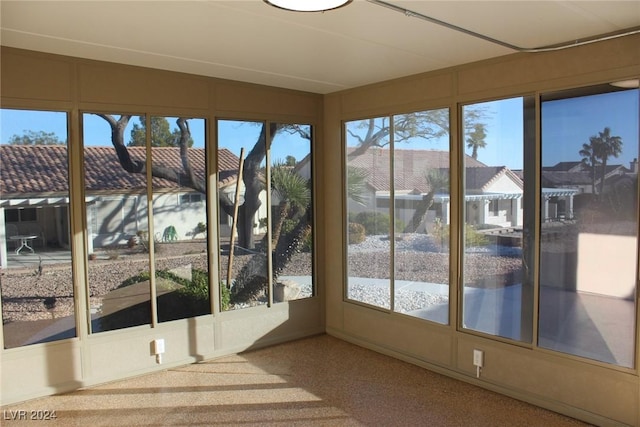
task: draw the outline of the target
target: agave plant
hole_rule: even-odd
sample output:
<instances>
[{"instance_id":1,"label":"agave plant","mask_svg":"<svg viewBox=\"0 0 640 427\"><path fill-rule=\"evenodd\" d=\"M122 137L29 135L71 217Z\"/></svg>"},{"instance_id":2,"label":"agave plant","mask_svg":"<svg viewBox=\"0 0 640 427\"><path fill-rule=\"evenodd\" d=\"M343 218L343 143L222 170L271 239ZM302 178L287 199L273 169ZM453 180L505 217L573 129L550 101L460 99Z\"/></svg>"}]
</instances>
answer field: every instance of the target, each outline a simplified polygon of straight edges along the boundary
<instances>
[{"instance_id":1,"label":"agave plant","mask_svg":"<svg viewBox=\"0 0 640 427\"><path fill-rule=\"evenodd\" d=\"M281 163L276 163L271 171L271 186L273 196L279 198L279 216L274 225L272 236L272 262L273 270L271 279L275 282L295 253L299 251L311 231L309 222L311 206L311 195L310 182L296 173L291 166ZM254 299L268 287L268 278L263 275L267 269L267 256L263 254L255 254L243 267L235 279L231 292L231 300L233 304L244 302ZM284 227L285 221L292 221L295 225L291 227ZM262 242L266 247L267 235Z\"/></svg>"}]
</instances>

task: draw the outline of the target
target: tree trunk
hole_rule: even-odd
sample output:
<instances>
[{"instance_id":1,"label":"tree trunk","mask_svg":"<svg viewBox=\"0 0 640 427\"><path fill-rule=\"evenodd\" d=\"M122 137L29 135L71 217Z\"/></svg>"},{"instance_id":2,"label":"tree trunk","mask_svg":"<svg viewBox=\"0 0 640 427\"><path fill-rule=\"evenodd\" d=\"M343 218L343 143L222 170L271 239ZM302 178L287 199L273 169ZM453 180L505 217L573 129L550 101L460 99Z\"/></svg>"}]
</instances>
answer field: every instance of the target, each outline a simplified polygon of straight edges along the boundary
<instances>
[{"instance_id":1,"label":"tree trunk","mask_svg":"<svg viewBox=\"0 0 640 427\"><path fill-rule=\"evenodd\" d=\"M433 202L434 190L424 195L421 201L416 208L413 215L411 220L405 227L402 233L415 233L422 221L428 210L431 206Z\"/></svg>"},{"instance_id":2,"label":"tree trunk","mask_svg":"<svg viewBox=\"0 0 640 427\"><path fill-rule=\"evenodd\" d=\"M604 187L606 172L607 161L606 158L602 160L602 162L601 169L602 167L601 178L599 194L603 194L604 190Z\"/></svg>"},{"instance_id":3,"label":"tree trunk","mask_svg":"<svg viewBox=\"0 0 640 427\"><path fill-rule=\"evenodd\" d=\"M260 194L265 188L265 184L261 178L261 174L260 170L262 162L266 156L267 140L266 126L263 126L257 141L245 159L244 168L242 179L245 186L244 203L240 209L239 215L238 232L238 245L247 249L253 249L255 245L253 230L254 221L256 221L255 215L262 204L259 198ZM272 139L277 130L277 125L272 123L270 127L270 136Z\"/></svg>"}]
</instances>

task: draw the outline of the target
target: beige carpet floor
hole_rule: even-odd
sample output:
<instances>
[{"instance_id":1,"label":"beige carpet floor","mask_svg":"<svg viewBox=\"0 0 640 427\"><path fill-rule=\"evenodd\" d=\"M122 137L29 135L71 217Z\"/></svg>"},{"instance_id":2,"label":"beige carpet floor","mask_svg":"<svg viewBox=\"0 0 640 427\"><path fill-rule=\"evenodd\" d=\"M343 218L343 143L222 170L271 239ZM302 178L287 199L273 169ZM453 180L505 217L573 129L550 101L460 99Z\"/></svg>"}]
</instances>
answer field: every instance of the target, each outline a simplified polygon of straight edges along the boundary
<instances>
[{"instance_id":1,"label":"beige carpet floor","mask_svg":"<svg viewBox=\"0 0 640 427\"><path fill-rule=\"evenodd\" d=\"M4 417L1 424L5 426L49 425L72 426L308 426L584 426L581 422L426 370L325 335L321 335L284 344L107 384L67 394L44 398L2 408ZM50 422L5 419L20 411L55 411L56 419Z\"/></svg>"}]
</instances>

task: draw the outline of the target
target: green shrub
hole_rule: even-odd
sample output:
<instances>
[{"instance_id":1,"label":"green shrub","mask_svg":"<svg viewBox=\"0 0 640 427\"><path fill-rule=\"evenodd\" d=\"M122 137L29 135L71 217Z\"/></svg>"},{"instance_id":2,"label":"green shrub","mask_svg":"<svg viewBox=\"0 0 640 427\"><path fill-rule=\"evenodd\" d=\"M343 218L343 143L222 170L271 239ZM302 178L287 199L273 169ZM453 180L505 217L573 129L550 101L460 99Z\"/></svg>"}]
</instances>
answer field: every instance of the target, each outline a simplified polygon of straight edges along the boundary
<instances>
[{"instance_id":1,"label":"green shrub","mask_svg":"<svg viewBox=\"0 0 640 427\"><path fill-rule=\"evenodd\" d=\"M474 226L466 224L464 234L466 247L475 247L487 245L489 242L488 238L483 234L478 232ZM439 221L437 221L432 233L435 240L442 242L449 242L450 230L450 225L444 225Z\"/></svg>"},{"instance_id":2,"label":"green shrub","mask_svg":"<svg viewBox=\"0 0 640 427\"><path fill-rule=\"evenodd\" d=\"M465 247L475 247L488 245L489 241L485 235L478 232L474 226L467 224L465 226Z\"/></svg>"},{"instance_id":3,"label":"green shrub","mask_svg":"<svg viewBox=\"0 0 640 427\"><path fill-rule=\"evenodd\" d=\"M355 222L362 225L365 230L365 234L369 235L388 234L389 232L389 216L385 214L376 212L359 212L355 218Z\"/></svg>"},{"instance_id":4,"label":"green shrub","mask_svg":"<svg viewBox=\"0 0 640 427\"><path fill-rule=\"evenodd\" d=\"M192 271L192 279L190 280L178 276L167 270L160 270L156 271L156 277L169 280L181 286L176 291L176 293L187 298L203 302L209 302L209 285L208 272L194 268ZM149 272L142 273L131 277L123 281L119 287L120 288L149 280ZM221 310L228 310L230 298L230 293L226 286L222 285L220 287L221 291L220 295L221 301Z\"/></svg>"},{"instance_id":5,"label":"green shrub","mask_svg":"<svg viewBox=\"0 0 640 427\"><path fill-rule=\"evenodd\" d=\"M192 280L188 280L183 278L180 278L164 270L160 271L164 274L170 275L170 277L165 277L183 285L178 289L178 293L198 299L207 300L209 299L209 286L208 273L202 270L194 269L192 272ZM175 279L180 279L179 281ZM157 272L157 274L161 272Z\"/></svg>"},{"instance_id":6,"label":"green shrub","mask_svg":"<svg viewBox=\"0 0 640 427\"><path fill-rule=\"evenodd\" d=\"M220 293L221 307L221 311L225 311L229 310L230 306L231 296L230 290L226 287L224 283L220 282Z\"/></svg>"},{"instance_id":7,"label":"green shrub","mask_svg":"<svg viewBox=\"0 0 640 427\"><path fill-rule=\"evenodd\" d=\"M283 223L281 232L281 236L291 233L298 224L300 220L294 219L286 219ZM308 233L301 244L299 248L300 252L311 252L313 244L312 233Z\"/></svg>"},{"instance_id":8,"label":"green shrub","mask_svg":"<svg viewBox=\"0 0 640 427\"><path fill-rule=\"evenodd\" d=\"M348 244L357 244L363 242L365 239L365 229L363 225L356 223L350 222L348 225Z\"/></svg>"},{"instance_id":9,"label":"green shrub","mask_svg":"<svg viewBox=\"0 0 640 427\"><path fill-rule=\"evenodd\" d=\"M354 222L364 225L366 235L380 235L389 234L390 230L390 215L380 212L367 211L369 212L361 212L355 215ZM404 226L399 227L396 223L396 229L403 229Z\"/></svg>"}]
</instances>

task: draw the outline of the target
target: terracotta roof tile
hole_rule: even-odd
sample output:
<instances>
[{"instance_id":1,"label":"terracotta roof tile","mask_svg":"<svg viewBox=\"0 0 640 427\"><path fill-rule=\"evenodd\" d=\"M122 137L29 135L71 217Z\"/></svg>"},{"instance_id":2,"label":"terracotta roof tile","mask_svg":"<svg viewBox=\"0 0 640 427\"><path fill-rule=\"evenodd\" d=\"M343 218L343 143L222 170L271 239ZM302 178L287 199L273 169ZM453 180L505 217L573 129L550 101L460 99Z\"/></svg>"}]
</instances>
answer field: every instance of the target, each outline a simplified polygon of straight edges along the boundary
<instances>
[{"instance_id":1,"label":"terracotta roof tile","mask_svg":"<svg viewBox=\"0 0 640 427\"><path fill-rule=\"evenodd\" d=\"M428 170L448 170L450 166L450 152L440 150L420 150L396 149L394 153L394 179L396 191L416 191L424 194L430 190L425 176ZM368 183L377 191L390 191L390 182L389 178L390 172L389 160L390 150L378 148L371 148L361 155L351 160L348 164L369 171ZM485 165L467 155L464 162L471 167L485 167Z\"/></svg>"},{"instance_id":2,"label":"terracotta roof tile","mask_svg":"<svg viewBox=\"0 0 640 427\"><path fill-rule=\"evenodd\" d=\"M0 145L0 194L51 193L68 192L67 171L67 146L38 146ZM87 191L145 189L146 177L140 174L125 173L118 161L113 147L90 147L84 149L85 156L84 160L86 173L85 182ZM220 187L235 182L239 158L226 149L221 149L218 153L220 169ZM168 147L153 147L152 152L152 161L175 170L182 170L182 164L178 148ZM196 176L201 179L205 179L205 149L193 148L189 150L189 158ZM128 147L131 159L143 161L146 155L145 147ZM178 188L177 184L164 179L153 178L153 188Z\"/></svg>"}]
</instances>

